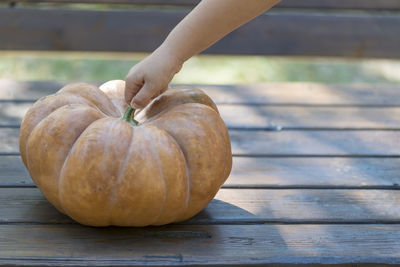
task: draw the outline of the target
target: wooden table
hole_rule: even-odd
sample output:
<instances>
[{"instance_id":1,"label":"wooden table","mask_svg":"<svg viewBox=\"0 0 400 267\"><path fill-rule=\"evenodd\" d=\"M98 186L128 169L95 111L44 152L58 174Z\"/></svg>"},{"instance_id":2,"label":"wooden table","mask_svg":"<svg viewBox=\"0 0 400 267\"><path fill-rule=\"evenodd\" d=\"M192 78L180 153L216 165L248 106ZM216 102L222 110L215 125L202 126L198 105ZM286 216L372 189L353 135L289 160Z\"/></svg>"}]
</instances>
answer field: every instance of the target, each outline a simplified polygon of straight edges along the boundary
<instances>
[{"instance_id":1,"label":"wooden table","mask_svg":"<svg viewBox=\"0 0 400 267\"><path fill-rule=\"evenodd\" d=\"M19 125L26 110L38 97L53 93L62 86L54 82L20 82L1 80L0 88L0 266L79 266L204 265L219 265L330 264L357 265L400 264L400 85L382 85L337 86L320 84L274 84L239 86L200 86L216 101L230 132L234 158L231 176L214 199L203 212L186 222L162 227L132 228L94 228L82 226L59 213L51 206L32 182L20 159L18 148Z\"/></svg>"}]
</instances>

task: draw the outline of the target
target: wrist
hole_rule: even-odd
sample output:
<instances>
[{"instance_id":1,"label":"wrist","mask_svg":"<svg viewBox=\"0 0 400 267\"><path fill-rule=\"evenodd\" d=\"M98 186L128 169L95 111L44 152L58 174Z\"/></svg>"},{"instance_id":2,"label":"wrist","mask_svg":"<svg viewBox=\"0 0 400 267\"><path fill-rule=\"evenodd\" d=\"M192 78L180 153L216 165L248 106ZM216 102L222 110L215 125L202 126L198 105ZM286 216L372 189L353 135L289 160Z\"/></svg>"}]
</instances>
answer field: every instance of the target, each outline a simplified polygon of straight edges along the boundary
<instances>
[{"instance_id":1,"label":"wrist","mask_svg":"<svg viewBox=\"0 0 400 267\"><path fill-rule=\"evenodd\" d=\"M173 49L168 45L164 43L156 49L153 53L154 54L160 58L164 60L174 74L178 73L182 67L185 60L181 57L180 56L178 52Z\"/></svg>"}]
</instances>

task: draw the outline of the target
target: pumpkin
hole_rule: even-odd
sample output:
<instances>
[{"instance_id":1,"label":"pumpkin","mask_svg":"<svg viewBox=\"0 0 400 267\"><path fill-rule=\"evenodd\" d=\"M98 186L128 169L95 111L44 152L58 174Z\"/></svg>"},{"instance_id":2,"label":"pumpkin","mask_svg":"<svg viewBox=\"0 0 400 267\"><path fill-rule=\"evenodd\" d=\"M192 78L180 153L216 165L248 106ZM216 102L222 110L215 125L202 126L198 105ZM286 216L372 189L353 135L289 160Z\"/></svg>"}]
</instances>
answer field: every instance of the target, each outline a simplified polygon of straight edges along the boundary
<instances>
[{"instance_id":1,"label":"pumpkin","mask_svg":"<svg viewBox=\"0 0 400 267\"><path fill-rule=\"evenodd\" d=\"M99 87L85 83L77 83L67 85L54 94L40 99L28 110L23 120L20 131L20 150L22 159L34 182L49 201L61 212L82 224L93 226L137 226L160 225L187 220L203 209L213 198L230 173L232 164L232 157L229 137L225 124L219 115L217 107L209 97L199 89L191 87L180 87L167 90L151 102L145 109L135 112L124 101L124 81L110 81Z\"/></svg>"}]
</instances>

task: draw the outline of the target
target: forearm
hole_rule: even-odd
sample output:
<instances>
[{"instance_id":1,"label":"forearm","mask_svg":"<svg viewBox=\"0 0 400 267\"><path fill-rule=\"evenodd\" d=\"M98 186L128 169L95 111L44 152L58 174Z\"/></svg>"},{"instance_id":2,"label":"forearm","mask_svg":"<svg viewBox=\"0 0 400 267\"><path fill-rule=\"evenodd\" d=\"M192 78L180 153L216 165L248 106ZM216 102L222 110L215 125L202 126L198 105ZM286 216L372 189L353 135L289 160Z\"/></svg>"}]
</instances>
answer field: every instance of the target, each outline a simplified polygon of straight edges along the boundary
<instances>
[{"instance_id":1,"label":"forearm","mask_svg":"<svg viewBox=\"0 0 400 267\"><path fill-rule=\"evenodd\" d=\"M194 55L201 52L238 27L264 12L280 1L278 0L204 0L191 12L174 28L160 47L138 64L131 68L126 78L125 98L127 103L130 104L135 108L141 108L147 105L151 99L156 97L167 89L169 83L173 77L180 69L185 61Z\"/></svg>"},{"instance_id":2,"label":"forearm","mask_svg":"<svg viewBox=\"0 0 400 267\"><path fill-rule=\"evenodd\" d=\"M192 56L201 52L210 46L235 29L266 11L280 1L278 0L204 0L173 29L159 49L166 52L181 64Z\"/></svg>"}]
</instances>

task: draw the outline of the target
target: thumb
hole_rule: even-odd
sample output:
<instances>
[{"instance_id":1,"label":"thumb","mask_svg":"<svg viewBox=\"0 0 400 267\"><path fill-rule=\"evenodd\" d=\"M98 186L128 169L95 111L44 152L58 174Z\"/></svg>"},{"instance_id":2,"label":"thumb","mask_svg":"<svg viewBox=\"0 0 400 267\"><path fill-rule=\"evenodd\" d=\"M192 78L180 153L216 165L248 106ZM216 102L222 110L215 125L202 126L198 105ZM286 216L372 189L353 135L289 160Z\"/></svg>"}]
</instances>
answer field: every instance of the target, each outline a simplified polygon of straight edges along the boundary
<instances>
[{"instance_id":1,"label":"thumb","mask_svg":"<svg viewBox=\"0 0 400 267\"><path fill-rule=\"evenodd\" d=\"M133 98L143 86L143 78L133 74L128 74L128 75L126 78L125 89L124 94L125 100L128 105L130 104Z\"/></svg>"}]
</instances>

